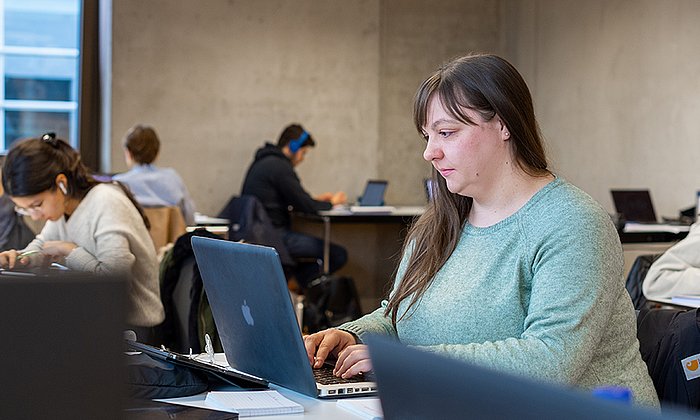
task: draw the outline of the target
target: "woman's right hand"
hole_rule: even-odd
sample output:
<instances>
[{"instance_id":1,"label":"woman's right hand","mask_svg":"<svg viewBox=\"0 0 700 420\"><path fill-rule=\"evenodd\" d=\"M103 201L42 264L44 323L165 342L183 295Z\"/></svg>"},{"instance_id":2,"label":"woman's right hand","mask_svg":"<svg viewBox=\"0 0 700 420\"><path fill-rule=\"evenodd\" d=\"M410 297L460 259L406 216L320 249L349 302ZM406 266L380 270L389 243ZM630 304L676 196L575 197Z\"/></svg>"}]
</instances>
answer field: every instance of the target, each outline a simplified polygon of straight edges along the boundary
<instances>
[{"instance_id":1,"label":"woman's right hand","mask_svg":"<svg viewBox=\"0 0 700 420\"><path fill-rule=\"evenodd\" d=\"M355 337L351 334L345 331L331 328L304 337L304 342L309 361L313 368L320 368L324 363L329 354L337 357L341 351L350 346L357 344Z\"/></svg>"},{"instance_id":2,"label":"woman's right hand","mask_svg":"<svg viewBox=\"0 0 700 420\"><path fill-rule=\"evenodd\" d=\"M17 263L23 266L29 265L29 258L17 258L21 254L16 250L12 249L4 252L0 252L0 267L8 269L13 269Z\"/></svg>"}]
</instances>

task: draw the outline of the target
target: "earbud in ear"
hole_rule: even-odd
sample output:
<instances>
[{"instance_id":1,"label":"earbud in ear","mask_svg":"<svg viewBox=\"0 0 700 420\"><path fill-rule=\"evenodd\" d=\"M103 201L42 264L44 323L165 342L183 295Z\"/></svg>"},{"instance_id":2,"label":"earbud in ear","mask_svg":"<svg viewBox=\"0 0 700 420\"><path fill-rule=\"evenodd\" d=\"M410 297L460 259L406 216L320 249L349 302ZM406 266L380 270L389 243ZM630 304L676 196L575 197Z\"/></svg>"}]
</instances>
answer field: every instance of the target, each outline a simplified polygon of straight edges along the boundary
<instances>
[{"instance_id":1,"label":"earbud in ear","mask_svg":"<svg viewBox=\"0 0 700 420\"><path fill-rule=\"evenodd\" d=\"M64 183L63 182L59 182L58 185L58 187L64 195L67 195L68 193L67 189Z\"/></svg>"}]
</instances>

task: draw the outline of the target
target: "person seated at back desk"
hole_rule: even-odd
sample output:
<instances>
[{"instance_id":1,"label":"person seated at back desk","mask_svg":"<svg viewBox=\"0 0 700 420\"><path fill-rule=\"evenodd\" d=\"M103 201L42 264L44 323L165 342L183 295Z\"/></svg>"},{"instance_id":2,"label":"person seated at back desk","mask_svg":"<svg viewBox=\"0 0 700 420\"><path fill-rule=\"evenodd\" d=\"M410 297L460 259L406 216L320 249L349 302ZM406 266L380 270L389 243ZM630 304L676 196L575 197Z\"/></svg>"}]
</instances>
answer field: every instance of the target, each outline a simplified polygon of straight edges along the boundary
<instances>
[{"instance_id":1,"label":"person seated at back desk","mask_svg":"<svg viewBox=\"0 0 700 420\"><path fill-rule=\"evenodd\" d=\"M297 212L309 214L314 214L319 211L331 209L333 205L346 203L346 196L344 192L324 193L315 199L304 189L294 168L302 162L309 149L315 146L315 142L311 135L299 124L291 124L284 129L275 145L268 143L256 151L254 159L246 174L240 195L252 195L258 198L265 208L275 228L279 229L284 242L291 256L296 260L305 259L318 260L323 258L323 241L318 238L291 230L290 208ZM314 262L300 262L294 270L296 280L303 289L312 279L320 274L318 265ZM347 259L346 249L338 245L330 244L329 272L333 273L342 267Z\"/></svg>"},{"instance_id":2,"label":"person seated at back desk","mask_svg":"<svg viewBox=\"0 0 700 420\"><path fill-rule=\"evenodd\" d=\"M124 150L126 163L130 170L124 173L114 175L112 179L121 182L129 187L135 198L144 207L161 206L179 206L186 223L194 226L194 217L195 205L181 177L174 169L157 167L153 163L158 156L160 145L159 139L153 127L142 125L136 125L127 132L124 139Z\"/></svg>"}]
</instances>

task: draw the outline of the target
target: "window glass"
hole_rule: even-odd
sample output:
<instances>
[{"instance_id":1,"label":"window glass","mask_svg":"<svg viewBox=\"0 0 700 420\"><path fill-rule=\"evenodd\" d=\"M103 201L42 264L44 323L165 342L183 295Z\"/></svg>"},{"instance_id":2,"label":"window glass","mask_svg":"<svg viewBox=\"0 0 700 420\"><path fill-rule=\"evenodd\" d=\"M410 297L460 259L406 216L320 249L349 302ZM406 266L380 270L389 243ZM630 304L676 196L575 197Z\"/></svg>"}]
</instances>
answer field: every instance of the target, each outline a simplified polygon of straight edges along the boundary
<instances>
[{"instance_id":1,"label":"window glass","mask_svg":"<svg viewBox=\"0 0 700 420\"><path fill-rule=\"evenodd\" d=\"M77 121L79 89L80 0L0 0L0 73L2 77L0 88L0 115L3 124L0 128L0 153L4 152L18 138L33 137L52 131L75 146L77 142Z\"/></svg>"},{"instance_id":2,"label":"window glass","mask_svg":"<svg viewBox=\"0 0 700 420\"><path fill-rule=\"evenodd\" d=\"M48 112L26 111L5 111L5 144L9 148L14 141L21 138L34 137L41 135L42 133L37 134L36 127L51 127L55 128L57 132L67 133L67 138L70 134L70 113L66 112Z\"/></svg>"}]
</instances>

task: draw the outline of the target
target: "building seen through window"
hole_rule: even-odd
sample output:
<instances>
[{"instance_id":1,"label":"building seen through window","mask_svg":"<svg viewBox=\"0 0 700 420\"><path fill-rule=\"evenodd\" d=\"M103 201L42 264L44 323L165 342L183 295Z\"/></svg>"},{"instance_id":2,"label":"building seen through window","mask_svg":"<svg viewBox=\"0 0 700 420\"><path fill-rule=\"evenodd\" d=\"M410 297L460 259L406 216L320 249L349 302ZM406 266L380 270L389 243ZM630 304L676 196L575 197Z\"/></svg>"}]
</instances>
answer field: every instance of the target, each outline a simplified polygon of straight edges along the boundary
<instances>
[{"instance_id":1,"label":"building seen through window","mask_svg":"<svg viewBox=\"0 0 700 420\"><path fill-rule=\"evenodd\" d=\"M45 132L54 131L60 137L70 141L73 146L77 146L78 108L79 88L80 0L0 0L0 73L3 77L0 92L0 153L4 153L16 139L38 136Z\"/></svg>"}]
</instances>

